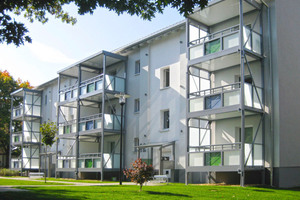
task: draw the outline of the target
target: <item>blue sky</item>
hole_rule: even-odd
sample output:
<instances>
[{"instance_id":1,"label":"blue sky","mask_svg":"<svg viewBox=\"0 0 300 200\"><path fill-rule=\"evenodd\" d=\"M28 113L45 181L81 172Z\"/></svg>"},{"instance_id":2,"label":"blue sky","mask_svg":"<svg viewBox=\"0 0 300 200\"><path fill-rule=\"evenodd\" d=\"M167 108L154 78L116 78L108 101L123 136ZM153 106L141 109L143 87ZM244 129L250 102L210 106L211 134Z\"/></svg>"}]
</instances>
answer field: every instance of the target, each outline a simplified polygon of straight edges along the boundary
<instances>
[{"instance_id":1,"label":"blue sky","mask_svg":"<svg viewBox=\"0 0 300 200\"><path fill-rule=\"evenodd\" d=\"M138 17L125 14L119 16L116 14L105 9L97 9L93 15L78 16L75 6L68 6L64 9L77 18L77 22L74 26L63 23L58 19L50 18L49 22L44 25L38 22L30 23L21 17L16 17L16 19L24 22L30 33L29 33L33 41L32 44L27 43L23 46L17 47L13 45L0 44L0 70L8 70L14 78L20 78L23 80L28 80L34 87L57 77L57 71L70 65L82 59L102 50L111 51L118 48L167 26L171 25L184 19L176 10L167 8L163 14L157 14L155 18L151 21L147 21L143 20Z\"/></svg>"}]
</instances>

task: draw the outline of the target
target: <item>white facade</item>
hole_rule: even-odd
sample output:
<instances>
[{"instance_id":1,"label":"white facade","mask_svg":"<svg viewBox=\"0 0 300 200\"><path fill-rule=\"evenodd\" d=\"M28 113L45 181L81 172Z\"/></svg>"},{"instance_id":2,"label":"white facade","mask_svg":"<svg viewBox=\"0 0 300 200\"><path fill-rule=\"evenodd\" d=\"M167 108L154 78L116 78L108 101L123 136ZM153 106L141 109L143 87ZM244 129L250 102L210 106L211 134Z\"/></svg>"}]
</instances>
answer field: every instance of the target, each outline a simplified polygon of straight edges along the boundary
<instances>
[{"instance_id":1,"label":"white facade","mask_svg":"<svg viewBox=\"0 0 300 200\"><path fill-rule=\"evenodd\" d=\"M287 25L278 17L283 5L275 0L266 1L268 5L261 1L239 0L214 0L203 10L197 10L184 21L173 25L112 52L102 51L58 72L59 77L35 88L40 101L31 104L32 112L25 117L24 113L30 110L27 93L31 91L15 92L12 96L24 98L24 107L13 109L13 127L19 121L24 121L24 127L20 133L12 129L12 145L22 147L22 156L17 158L11 156L11 168L25 170L38 170L45 167L42 161L44 156L40 141L38 128L40 123L50 121L57 122L59 141L48 150L51 155L48 161L53 176L84 178L110 179L117 177L120 163L121 107L115 94L124 93L129 94L124 111L123 148L123 167L128 167L138 157L153 165L157 173L167 173L171 181L180 182L207 182L211 181L233 183L268 183L283 187L298 186L299 161L296 157L299 139L297 135L297 98L287 98L286 96L297 96L286 88L292 88L295 92L299 84L296 77L298 67L282 67L286 61L291 66L299 66L298 57L295 53L298 45L296 38L298 28L292 24ZM300 15L293 8L300 7L299 3L283 4L296 16ZM288 50L283 51L285 41L289 41L294 38ZM289 37L285 37L287 27L292 28L294 33L289 32ZM289 184L284 176L294 177ZM242 15L238 13L242 4Z\"/></svg>"}]
</instances>

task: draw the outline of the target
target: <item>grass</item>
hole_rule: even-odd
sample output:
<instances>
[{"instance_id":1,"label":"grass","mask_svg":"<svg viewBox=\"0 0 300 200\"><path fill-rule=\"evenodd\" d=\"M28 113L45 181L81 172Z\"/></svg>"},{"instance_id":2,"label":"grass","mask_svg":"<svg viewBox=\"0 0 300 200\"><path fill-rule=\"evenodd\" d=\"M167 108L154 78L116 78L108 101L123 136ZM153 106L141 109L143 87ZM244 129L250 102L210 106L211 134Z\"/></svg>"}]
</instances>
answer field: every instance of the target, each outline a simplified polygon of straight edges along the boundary
<instances>
[{"instance_id":1,"label":"grass","mask_svg":"<svg viewBox=\"0 0 300 200\"><path fill-rule=\"evenodd\" d=\"M48 180L51 181L56 181L61 182L59 181L66 182L72 182L87 183L118 183L115 181L107 181L91 180L78 180L72 179L58 178L54 179L56 178L47 178L47 182ZM44 178L39 178L41 179L37 179L40 180L44 180Z\"/></svg>"},{"instance_id":2,"label":"grass","mask_svg":"<svg viewBox=\"0 0 300 200\"><path fill-rule=\"evenodd\" d=\"M20 188L30 190L27 192L1 192L1 199L5 200L8 199L17 199L30 200L34 199L41 200L66 200L71 199L75 200L86 199L169 199L199 199L203 200L214 199L238 199L273 200L300 199L300 189L284 190L259 187L248 187L242 188L238 186L220 186L198 185L170 184L169 185L157 186L144 186L142 192L138 192L140 186L127 185L117 186L119 185L111 186L68 186L38 187L18 187Z\"/></svg>"},{"instance_id":3,"label":"grass","mask_svg":"<svg viewBox=\"0 0 300 200\"><path fill-rule=\"evenodd\" d=\"M8 179L2 179L1 177L0 181L0 185L15 185L19 186L32 185L67 185L63 183L57 183L49 182L45 183L42 181L38 181L22 180Z\"/></svg>"}]
</instances>

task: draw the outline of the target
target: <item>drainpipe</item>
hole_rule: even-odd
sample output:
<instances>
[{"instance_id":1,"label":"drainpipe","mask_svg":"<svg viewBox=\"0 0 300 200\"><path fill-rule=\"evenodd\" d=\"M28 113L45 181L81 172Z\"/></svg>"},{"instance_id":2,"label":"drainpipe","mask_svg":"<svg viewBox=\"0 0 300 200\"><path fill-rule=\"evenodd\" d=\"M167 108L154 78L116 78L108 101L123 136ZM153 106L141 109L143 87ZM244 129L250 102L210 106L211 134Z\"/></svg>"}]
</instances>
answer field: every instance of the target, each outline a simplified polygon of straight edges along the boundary
<instances>
[{"instance_id":1,"label":"drainpipe","mask_svg":"<svg viewBox=\"0 0 300 200\"><path fill-rule=\"evenodd\" d=\"M245 114L244 95L244 81L245 83L244 76L244 49L243 30L243 0L240 0L240 47L240 66L240 74L241 78L240 99L241 122L241 142L240 161L240 186L244 187L245 179L245 162L244 164L245 158L245 150L244 146L245 136Z\"/></svg>"},{"instance_id":2,"label":"drainpipe","mask_svg":"<svg viewBox=\"0 0 300 200\"><path fill-rule=\"evenodd\" d=\"M270 83L270 89L271 87L270 94L271 101L270 108L270 116L271 118L270 123L271 141L271 151L270 170L270 185L273 186L274 174L274 151L274 131L273 126L274 122L273 111L273 103L274 105L273 96L273 78L272 65L272 61L271 44L272 46L271 39L271 33L270 14L270 9L268 4L263 0L260 1L266 6L267 10L268 32L269 32L268 43L269 59L269 63Z\"/></svg>"}]
</instances>

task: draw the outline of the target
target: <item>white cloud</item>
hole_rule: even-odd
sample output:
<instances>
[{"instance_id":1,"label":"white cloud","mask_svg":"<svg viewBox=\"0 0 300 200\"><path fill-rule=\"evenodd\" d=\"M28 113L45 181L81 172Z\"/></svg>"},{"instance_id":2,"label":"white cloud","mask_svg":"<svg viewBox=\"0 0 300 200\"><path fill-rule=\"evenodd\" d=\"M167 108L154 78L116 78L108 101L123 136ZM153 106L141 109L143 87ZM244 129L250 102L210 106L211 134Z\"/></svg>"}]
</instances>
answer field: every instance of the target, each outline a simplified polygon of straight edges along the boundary
<instances>
[{"instance_id":1,"label":"white cloud","mask_svg":"<svg viewBox=\"0 0 300 200\"><path fill-rule=\"evenodd\" d=\"M58 49L56 49L52 47L36 41L35 41L30 45L28 45L28 46L30 50L36 57L37 58L44 62L46 62L58 64L66 64L68 65L73 63L77 61L76 60L68 57L62 52Z\"/></svg>"}]
</instances>

